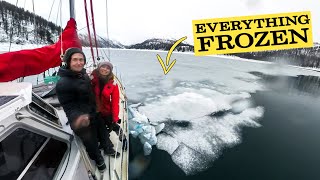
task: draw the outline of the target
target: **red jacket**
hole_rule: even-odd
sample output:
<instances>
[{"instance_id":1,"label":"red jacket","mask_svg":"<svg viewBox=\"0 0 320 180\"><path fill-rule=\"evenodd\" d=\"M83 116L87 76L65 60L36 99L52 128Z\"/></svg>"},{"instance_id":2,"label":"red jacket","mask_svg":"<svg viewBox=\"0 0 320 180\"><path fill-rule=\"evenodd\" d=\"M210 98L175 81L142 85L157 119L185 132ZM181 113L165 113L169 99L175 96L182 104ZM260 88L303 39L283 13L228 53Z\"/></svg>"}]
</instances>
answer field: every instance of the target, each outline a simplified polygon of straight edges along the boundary
<instances>
[{"instance_id":1,"label":"red jacket","mask_svg":"<svg viewBox=\"0 0 320 180\"><path fill-rule=\"evenodd\" d=\"M91 77L91 82L92 86L95 96L97 108L97 111L101 113L102 116L110 116L111 114L113 122L117 122L119 119L119 89L117 83L112 79L107 82L103 88L101 98L100 97L100 85L98 76L96 70L92 72Z\"/></svg>"}]
</instances>

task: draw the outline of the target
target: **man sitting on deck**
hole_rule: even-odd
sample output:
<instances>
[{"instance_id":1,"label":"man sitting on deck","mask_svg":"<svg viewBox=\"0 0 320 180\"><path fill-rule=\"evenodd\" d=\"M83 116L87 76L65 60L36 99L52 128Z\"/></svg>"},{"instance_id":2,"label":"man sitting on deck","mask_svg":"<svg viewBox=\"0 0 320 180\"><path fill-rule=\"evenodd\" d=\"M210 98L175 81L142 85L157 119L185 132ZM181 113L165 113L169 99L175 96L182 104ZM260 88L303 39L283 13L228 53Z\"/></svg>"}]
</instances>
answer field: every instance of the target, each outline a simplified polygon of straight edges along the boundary
<instances>
[{"instance_id":1,"label":"man sitting on deck","mask_svg":"<svg viewBox=\"0 0 320 180\"><path fill-rule=\"evenodd\" d=\"M71 128L77 136L79 136L87 150L89 157L95 161L99 170L104 171L106 167L103 157L98 147L98 140L97 133L102 134L101 138L102 138L101 142L102 146L107 147L106 132L100 128L104 126L98 123L101 123L96 120L95 98L92 92L90 80L88 76L84 67L86 60L85 56L81 49L75 48L69 48L66 52L63 58L66 64L66 67L60 67L58 74L61 77L56 86L57 95L60 102L66 114L69 123ZM114 155L115 151L113 149L113 154L110 152L107 153L110 155Z\"/></svg>"}]
</instances>

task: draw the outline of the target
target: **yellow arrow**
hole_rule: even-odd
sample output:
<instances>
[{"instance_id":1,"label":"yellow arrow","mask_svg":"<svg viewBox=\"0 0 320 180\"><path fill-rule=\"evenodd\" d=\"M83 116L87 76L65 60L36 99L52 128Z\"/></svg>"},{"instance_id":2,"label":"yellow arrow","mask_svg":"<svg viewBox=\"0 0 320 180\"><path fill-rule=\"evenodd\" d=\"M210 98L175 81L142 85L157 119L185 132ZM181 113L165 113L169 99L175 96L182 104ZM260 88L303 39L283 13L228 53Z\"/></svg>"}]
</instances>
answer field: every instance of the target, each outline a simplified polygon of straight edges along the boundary
<instances>
[{"instance_id":1,"label":"yellow arrow","mask_svg":"<svg viewBox=\"0 0 320 180\"><path fill-rule=\"evenodd\" d=\"M186 39L187 39L186 35L185 37L183 37L176 41L170 49L167 55L166 60L166 66L164 63L162 59L159 54L157 54L157 58L163 70L165 75L169 72L176 62L176 60L173 60L170 65L169 64L171 55L174 50L180 43ZM167 68L168 65L169 67Z\"/></svg>"}]
</instances>

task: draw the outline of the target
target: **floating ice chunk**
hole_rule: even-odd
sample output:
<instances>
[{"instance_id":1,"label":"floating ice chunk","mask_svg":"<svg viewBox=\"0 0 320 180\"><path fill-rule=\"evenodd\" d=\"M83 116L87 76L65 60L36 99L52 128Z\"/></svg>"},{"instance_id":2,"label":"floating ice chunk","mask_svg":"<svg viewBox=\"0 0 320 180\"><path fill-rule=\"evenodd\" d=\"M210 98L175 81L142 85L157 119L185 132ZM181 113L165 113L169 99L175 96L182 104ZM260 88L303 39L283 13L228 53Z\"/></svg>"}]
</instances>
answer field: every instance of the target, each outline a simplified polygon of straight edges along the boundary
<instances>
[{"instance_id":1,"label":"floating ice chunk","mask_svg":"<svg viewBox=\"0 0 320 180\"><path fill-rule=\"evenodd\" d=\"M139 106L142 104L138 103L140 104L136 104L132 106L131 105L128 107L129 113L129 117L131 118L128 118L136 122L141 123L148 123L148 119L146 115L140 113L136 110L134 108Z\"/></svg>"},{"instance_id":2,"label":"floating ice chunk","mask_svg":"<svg viewBox=\"0 0 320 180\"><path fill-rule=\"evenodd\" d=\"M156 135L157 134L159 133L164 129L165 125L164 123L161 123L155 126Z\"/></svg>"},{"instance_id":3,"label":"floating ice chunk","mask_svg":"<svg viewBox=\"0 0 320 180\"><path fill-rule=\"evenodd\" d=\"M150 154L152 150L152 146L157 144L157 139L156 134L160 132L164 127L164 124L162 123L156 126L153 125L148 122L148 118L144 115L140 113L132 107L129 107L129 112L131 119L129 119L129 129L130 135L131 133L134 138L139 137L140 140L143 145L144 143L144 153L148 155Z\"/></svg>"},{"instance_id":4,"label":"floating ice chunk","mask_svg":"<svg viewBox=\"0 0 320 180\"><path fill-rule=\"evenodd\" d=\"M145 142L143 147L144 151L144 155L146 156L151 154L152 150L152 146L147 142Z\"/></svg>"}]
</instances>

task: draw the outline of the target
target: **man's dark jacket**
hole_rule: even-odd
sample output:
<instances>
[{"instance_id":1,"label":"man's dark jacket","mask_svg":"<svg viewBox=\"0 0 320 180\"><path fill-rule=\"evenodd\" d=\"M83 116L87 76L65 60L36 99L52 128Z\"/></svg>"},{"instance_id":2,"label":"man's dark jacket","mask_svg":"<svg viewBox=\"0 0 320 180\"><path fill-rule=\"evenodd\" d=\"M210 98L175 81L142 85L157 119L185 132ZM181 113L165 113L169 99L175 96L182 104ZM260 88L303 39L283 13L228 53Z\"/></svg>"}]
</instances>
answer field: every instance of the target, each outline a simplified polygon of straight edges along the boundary
<instances>
[{"instance_id":1,"label":"man's dark jacket","mask_svg":"<svg viewBox=\"0 0 320 180\"><path fill-rule=\"evenodd\" d=\"M65 68L61 67L59 70L58 75L61 77L56 86L56 90L58 99L64 110L68 119L68 122L71 123L81 115L85 114L89 114L91 119L95 117L95 113L96 111L94 95L91 88L90 78L88 76L85 69L80 72L75 72Z\"/></svg>"}]
</instances>

